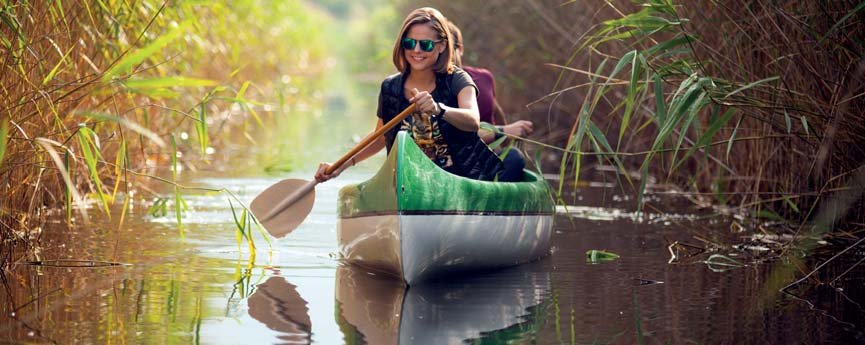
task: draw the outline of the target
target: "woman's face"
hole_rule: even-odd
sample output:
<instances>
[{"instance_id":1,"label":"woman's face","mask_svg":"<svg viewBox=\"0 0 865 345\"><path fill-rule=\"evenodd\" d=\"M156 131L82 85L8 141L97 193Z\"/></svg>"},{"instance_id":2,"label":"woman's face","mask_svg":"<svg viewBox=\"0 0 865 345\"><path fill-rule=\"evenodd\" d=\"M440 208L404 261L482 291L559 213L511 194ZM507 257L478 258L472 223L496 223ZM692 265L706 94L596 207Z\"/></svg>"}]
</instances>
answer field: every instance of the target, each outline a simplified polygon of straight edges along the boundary
<instances>
[{"instance_id":1,"label":"woman's face","mask_svg":"<svg viewBox=\"0 0 865 345\"><path fill-rule=\"evenodd\" d=\"M441 41L437 32L433 28L431 24L426 24L416 24L411 26L407 32L405 38L410 38L418 41L425 40L440 41L435 44L432 51L426 52L421 49L421 44L417 43L412 50L404 49L405 58L413 71L429 70L436 62L439 56L446 48L445 42Z\"/></svg>"}]
</instances>

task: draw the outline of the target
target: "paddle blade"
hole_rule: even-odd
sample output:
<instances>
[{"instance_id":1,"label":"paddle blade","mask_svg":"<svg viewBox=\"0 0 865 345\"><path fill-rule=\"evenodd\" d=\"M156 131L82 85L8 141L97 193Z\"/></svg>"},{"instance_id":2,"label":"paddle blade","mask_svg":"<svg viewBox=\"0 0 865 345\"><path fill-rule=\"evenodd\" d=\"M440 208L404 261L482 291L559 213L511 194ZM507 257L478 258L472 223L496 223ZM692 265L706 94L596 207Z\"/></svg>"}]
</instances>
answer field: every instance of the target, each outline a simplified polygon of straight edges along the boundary
<instances>
[{"instance_id":1,"label":"paddle blade","mask_svg":"<svg viewBox=\"0 0 865 345\"><path fill-rule=\"evenodd\" d=\"M315 198L314 183L299 179L285 179L267 188L253 200L250 206L252 212L270 234L277 238L284 237L295 229L298 225L302 223L309 213L314 203ZM305 194L281 210L276 210L284 200L294 194L308 190ZM268 218L273 211L277 212Z\"/></svg>"}]
</instances>

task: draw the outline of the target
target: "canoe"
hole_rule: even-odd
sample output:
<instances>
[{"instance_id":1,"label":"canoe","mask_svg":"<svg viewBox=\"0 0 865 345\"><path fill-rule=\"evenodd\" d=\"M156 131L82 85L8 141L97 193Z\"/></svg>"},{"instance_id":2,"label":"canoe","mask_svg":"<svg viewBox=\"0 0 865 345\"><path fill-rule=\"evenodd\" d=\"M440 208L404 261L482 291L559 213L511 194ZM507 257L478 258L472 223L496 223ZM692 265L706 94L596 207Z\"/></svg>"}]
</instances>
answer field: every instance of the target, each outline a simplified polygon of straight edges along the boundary
<instances>
[{"instance_id":1,"label":"canoe","mask_svg":"<svg viewBox=\"0 0 865 345\"><path fill-rule=\"evenodd\" d=\"M554 207L548 186L542 177L526 169L523 182L494 182L473 180L448 173L434 164L405 132L400 132L382 168L371 178L364 182L343 187L339 192L338 209L338 239L341 257L347 262L394 275L411 285L421 281L459 272L507 267L535 260L549 253L554 213Z\"/></svg>"}]
</instances>

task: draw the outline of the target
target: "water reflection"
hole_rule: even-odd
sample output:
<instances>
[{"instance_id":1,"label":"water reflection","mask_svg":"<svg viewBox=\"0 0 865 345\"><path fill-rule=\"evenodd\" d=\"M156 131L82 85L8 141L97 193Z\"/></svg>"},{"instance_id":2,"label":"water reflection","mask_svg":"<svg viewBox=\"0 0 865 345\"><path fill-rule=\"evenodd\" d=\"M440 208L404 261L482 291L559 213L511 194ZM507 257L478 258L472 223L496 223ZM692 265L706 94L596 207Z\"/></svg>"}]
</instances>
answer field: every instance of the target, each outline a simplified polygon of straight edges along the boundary
<instances>
[{"instance_id":1,"label":"water reflection","mask_svg":"<svg viewBox=\"0 0 865 345\"><path fill-rule=\"evenodd\" d=\"M282 277L273 276L263 283L258 285L255 291L248 300L249 315L271 329L281 333L277 338L292 343L311 343L312 328L307 301L303 299L297 291L297 286L289 283Z\"/></svg>"},{"instance_id":2,"label":"water reflection","mask_svg":"<svg viewBox=\"0 0 865 345\"><path fill-rule=\"evenodd\" d=\"M520 339L525 340L538 332L540 319L551 295L549 271L544 267L549 259L538 262L476 276L451 278L447 281L432 282L408 288L400 281L353 266L340 266L336 272L337 321L347 344L445 344L462 343L477 339Z\"/></svg>"}]
</instances>

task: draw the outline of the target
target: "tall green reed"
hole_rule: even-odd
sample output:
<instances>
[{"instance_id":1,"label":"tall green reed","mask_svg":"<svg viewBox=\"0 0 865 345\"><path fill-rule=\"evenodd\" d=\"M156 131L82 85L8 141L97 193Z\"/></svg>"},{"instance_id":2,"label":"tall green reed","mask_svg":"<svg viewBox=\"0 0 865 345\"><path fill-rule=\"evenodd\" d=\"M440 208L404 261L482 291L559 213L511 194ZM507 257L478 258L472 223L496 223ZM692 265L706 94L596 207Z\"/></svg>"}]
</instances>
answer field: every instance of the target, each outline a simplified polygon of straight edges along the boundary
<instances>
[{"instance_id":1,"label":"tall green reed","mask_svg":"<svg viewBox=\"0 0 865 345\"><path fill-rule=\"evenodd\" d=\"M843 49L826 55L808 55L809 64L822 63L837 70L850 70L858 61L844 50L848 41L834 42L802 40L796 47L772 47L769 39L791 35L783 31L784 23L764 27L759 14L801 12L806 19L817 19L812 5L788 6L764 2L742 6L741 11L751 11L744 21L730 12L734 5L708 2L677 4L670 0L637 1L634 12L623 11L611 2L607 4L621 14L619 18L604 21L587 33L561 70L559 80L564 74L575 73L588 76L587 97L581 109L597 110L603 102L613 109L605 119L590 111L580 111L574 124L567 149L578 152L587 139L593 152L622 170L624 178L631 182L624 168L639 163L640 183L636 189L641 206L649 173L663 174L669 182L684 183L692 192L717 196L716 201L739 204L737 209L771 219L801 219L800 209L816 202L814 195L823 194L812 189L823 184L831 184L832 177L858 169L865 154L854 138L861 138L863 114L838 107L837 101L847 95L845 102L861 103L863 95L836 87L829 96L837 104L829 104L807 94L811 83L790 70L803 68L785 60L814 46L818 49ZM830 17L822 18L815 23L793 22L795 29L819 31L819 25L834 24L824 35L831 35L837 26L860 13L861 8L847 3L836 5ZM595 55L603 58L597 70L568 66L579 55ZM841 150L852 149L853 160L822 156L821 152ZM702 14L718 10L725 19L720 26ZM760 65L748 64L747 51L760 55ZM580 153L572 153L575 164L574 175L579 176ZM811 71L826 82L835 74ZM828 112L841 112L832 122L822 115ZM555 90L567 90L573 87L557 83ZM604 144L612 131L614 145ZM611 70L604 64L611 60L616 62ZM743 40L758 35L766 40ZM786 71L773 66L782 63L787 67ZM789 151L778 152L782 142ZM562 167L569 157L567 152L562 160ZM818 159L801 159L812 154ZM616 51L627 51L616 58Z\"/></svg>"}]
</instances>

